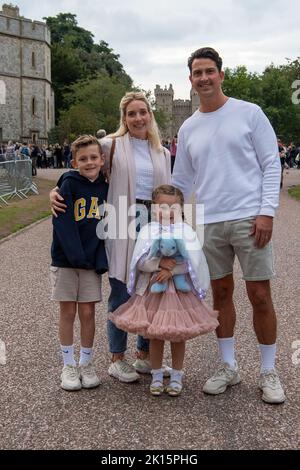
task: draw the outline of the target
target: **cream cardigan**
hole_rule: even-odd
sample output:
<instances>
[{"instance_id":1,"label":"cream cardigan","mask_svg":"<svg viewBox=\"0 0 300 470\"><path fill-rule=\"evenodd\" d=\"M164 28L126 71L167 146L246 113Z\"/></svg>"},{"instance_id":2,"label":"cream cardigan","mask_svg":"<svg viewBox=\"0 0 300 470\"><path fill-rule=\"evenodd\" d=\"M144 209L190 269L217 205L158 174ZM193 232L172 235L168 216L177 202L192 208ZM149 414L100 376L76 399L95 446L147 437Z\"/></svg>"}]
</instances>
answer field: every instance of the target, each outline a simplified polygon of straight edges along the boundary
<instances>
[{"instance_id":1,"label":"cream cardigan","mask_svg":"<svg viewBox=\"0 0 300 470\"><path fill-rule=\"evenodd\" d=\"M127 200L127 210L131 205L135 204L136 197L135 192L136 187L135 174L135 162L130 139L129 132L122 136L117 138L113 158L112 168L109 182L108 203L114 206L116 212L117 226L117 235L118 233L118 223L120 210L119 205L119 196L126 196ZM116 278L124 283L128 283L129 277L130 265L135 244L135 240L128 237L124 239L120 238L106 240L106 249L109 267L109 277ZM164 184L171 184L170 152L166 149L158 151L149 146L150 153L153 165L154 179L154 187ZM109 166L110 151L112 143L112 138L104 137L100 142L106 157L106 162ZM128 216L128 214L124 214L127 219L127 227L133 223L135 216Z\"/></svg>"}]
</instances>

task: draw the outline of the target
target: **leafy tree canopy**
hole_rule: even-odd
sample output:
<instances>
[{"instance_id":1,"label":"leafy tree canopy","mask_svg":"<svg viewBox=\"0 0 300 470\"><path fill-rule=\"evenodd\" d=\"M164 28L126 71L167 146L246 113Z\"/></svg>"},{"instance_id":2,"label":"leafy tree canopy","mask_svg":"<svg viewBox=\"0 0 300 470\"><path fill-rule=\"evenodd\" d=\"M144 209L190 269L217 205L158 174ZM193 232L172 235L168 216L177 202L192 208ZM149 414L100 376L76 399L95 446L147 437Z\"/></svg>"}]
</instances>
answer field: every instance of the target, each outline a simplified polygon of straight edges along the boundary
<instances>
[{"instance_id":1,"label":"leafy tree canopy","mask_svg":"<svg viewBox=\"0 0 300 470\"><path fill-rule=\"evenodd\" d=\"M223 90L226 95L256 103L261 107L270 120L277 134L281 136L287 143L294 141L300 143L300 137L299 133L300 125L300 103L297 104L293 103L292 96L294 91L293 84L300 76L300 64L299 59L293 61L287 59L288 64L277 66L272 64L267 67L262 74L250 73L245 66L241 66L234 69L225 69L225 77L223 85ZM297 87L300 87L300 82Z\"/></svg>"},{"instance_id":2,"label":"leafy tree canopy","mask_svg":"<svg viewBox=\"0 0 300 470\"><path fill-rule=\"evenodd\" d=\"M119 122L119 104L122 97L128 90L127 83L118 77L115 76L111 77L105 72L99 74L94 78L83 80L71 85L66 92L64 96L64 100L67 109L62 111L59 122L59 129L60 135L72 141L76 135L83 133L95 134L99 128L104 128L108 133L113 132L118 128Z\"/></svg>"},{"instance_id":3,"label":"leafy tree canopy","mask_svg":"<svg viewBox=\"0 0 300 470\"><path fill-rule=\"evenodd\" d=\"M67 103L63 100L68 86L82 80L86 80L96 76L100 73L107 73L109 77L117 77L130 89L132 85L132 79L125 71L122 64L119 61L119 55L114 52L104 40L100 40L99 44L95 44L93 38L93 34L78 25L76 15L69 13L59 13L56 17L43 17L51 31L52 53L52 81L55 94L55 101L57 119L61 112L66 109Z\"/></svg>"},{"instance_id":4,"label":"leafy tree canopy","mask_svg":"<svg viewBox=\"0 0 300 470\"><path fill-rule=\"evenodd\" d=\"M76 15L69 13L60 13L55 17L45 17L43 18L50 29L51 33L51 38L52 44L59 44L63 45L67 43L71 46L75 48L80 48L85 50L90 53L94 44L93 38L93 34L85 29L78 26L76 18Z\"/></svg>"}]
</instances>

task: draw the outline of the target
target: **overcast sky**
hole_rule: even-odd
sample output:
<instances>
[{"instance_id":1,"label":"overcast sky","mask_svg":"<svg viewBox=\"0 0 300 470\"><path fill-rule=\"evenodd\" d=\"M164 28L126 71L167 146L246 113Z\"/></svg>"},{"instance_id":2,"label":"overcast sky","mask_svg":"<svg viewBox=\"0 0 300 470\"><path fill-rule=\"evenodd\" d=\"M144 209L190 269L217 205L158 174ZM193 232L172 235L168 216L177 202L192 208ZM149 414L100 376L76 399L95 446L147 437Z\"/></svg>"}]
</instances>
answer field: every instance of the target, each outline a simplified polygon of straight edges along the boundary
<instances>
[{"instance_id":1,"label":"overcast sky","mask_svg":"<svg viewBox=\"0 0 300 470\"><path fill-rule=\"evenodd\" d=\"M216 48L223 59L224 66L233 68L239 65L246 65L248 70L260 72L270 63L283 64L286 57L296 59L300 54L300 4L299 0L143 0L16 0L11 2L19 6L21 15L36 20L41 20L43 16L54 16L61 12L69 12L77 15L78 25L94 33L94 41L105 40L120 56L120 60L126 71L133 79L135 84L152 91L157 83L163 86L172 82L176 98L188 98L190 89L188 78L187 59L191 52L200 47L211 46Z\"/></svg>"}]
</instances>

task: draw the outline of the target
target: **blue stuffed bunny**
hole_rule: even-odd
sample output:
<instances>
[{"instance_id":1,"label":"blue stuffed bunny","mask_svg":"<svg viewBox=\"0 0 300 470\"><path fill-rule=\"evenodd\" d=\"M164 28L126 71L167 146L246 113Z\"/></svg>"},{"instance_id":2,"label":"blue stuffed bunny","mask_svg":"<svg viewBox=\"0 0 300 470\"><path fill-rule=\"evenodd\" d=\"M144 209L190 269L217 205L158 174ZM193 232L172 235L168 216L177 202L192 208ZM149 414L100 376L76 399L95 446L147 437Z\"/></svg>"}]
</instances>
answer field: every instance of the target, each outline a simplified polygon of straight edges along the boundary
<instances>
[{"instance_id":1,"label":"blue stuffed bunny","mask_svg":"<svg viewBox=\"0 0 300 470\"><path fill-rule=\"evenodd\" d=\"M188 258L186 250L183 241L180 239L176 239L170 236L166 237L160 238L153 242L152 246L150 251L149 258L154 257L169 257L174 258L178 262L182 262L183 260ZM191 287L187 281L184 274L177 274L173 275L173 279L175 286L177 290L183 292L187 292L191 291ZM167 287L167 282L154 282L150 289L152 293L161 293L166 291Z\"/></svg>"}]
</instances>

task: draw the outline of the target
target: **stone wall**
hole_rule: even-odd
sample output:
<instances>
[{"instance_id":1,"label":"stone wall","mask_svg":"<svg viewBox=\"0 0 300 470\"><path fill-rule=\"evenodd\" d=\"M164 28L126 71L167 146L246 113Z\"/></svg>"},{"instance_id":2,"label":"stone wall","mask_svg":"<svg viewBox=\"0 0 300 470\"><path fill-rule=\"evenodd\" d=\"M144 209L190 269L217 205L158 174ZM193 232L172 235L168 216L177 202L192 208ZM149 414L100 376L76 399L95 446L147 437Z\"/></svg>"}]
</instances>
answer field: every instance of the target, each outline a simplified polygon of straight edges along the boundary
<instances>
[{"instance_id":1,"label":"stone wall","mask_svg":"<svg viewBox=\"0 0 300 470\"><path fill-rule=\"evenodd\" d=\"M37 80L35 81L28 79L22 79L23 87L23 94L22 98L23 106L23 135L30 137L32 132L33 131L38 132L40 137L46 137L45 118L45 82ZM34 101L34 107L33 104L33 99Z\"/></svg>"},{"instance_id":2,"label":"stone wall","mask_svg":"<svg viewBox=\"0 0 300 470\"><path fill-rule=\"evenodd\" d=\"M2 131L2 137L4 141L10 140L19 141L31 139L33 132L37 133L38 138L47 138L47 133L54 125L54 96L51 86L51 64L50 31L44 23L33 21L19 17L18 8L13 8L7 5L0 14L0 79L2 83L0 100L0 127Z\"/></svg>"},{"instance_id":3,"label":"stone wall","mask_svg":"<svg viewBox=\"0 0 300 470\"><path fill-rule=\"evenodd\" d=\"M28 77L38 78L51 80L49 73L49 68L48 59L50 51L49 47L46 43L41 43L27 39L22 39L22 75Z\"/></svg>"},{"instance_id":4,"label":"stone wall","mask_svg":"<svg viewBox=\"0 0 300 470\"><path fill-rule=\"evenodd\" d=\"M5 83L6 91L6 101L4 105L1 105L0 116L0 128L2 128L2 137L4 141L12 140L17 141L20 139L21 133L21 113L19 112L20 106L21 97L20 82L19 78L14 77L0 76L0 80Z\"/></svg>"},{"instance_id":5,"label":"stone wall","mask_svg":"<svg viewBox=\"0 0 300 470\"><path fill-rule=\"evenodd\" d=\"M14 37L4 36L0 35L0 74L5 74L18 77L20 76L20 40Z\"/></svg>"},{"instance_id":6,"label":"stone wall","mask_svg":"<svg viewBox=\"0 0 300 470\"><path fill-rule=\"evenodd\" d=\"M173 130L172 134L173 136L178 134L178 131L183 122L191 115L191 104L190 100L181 100L177 99L179 100L174 100L173 107L173 126L172 130Z\"/></svg>"}]
</instances>

